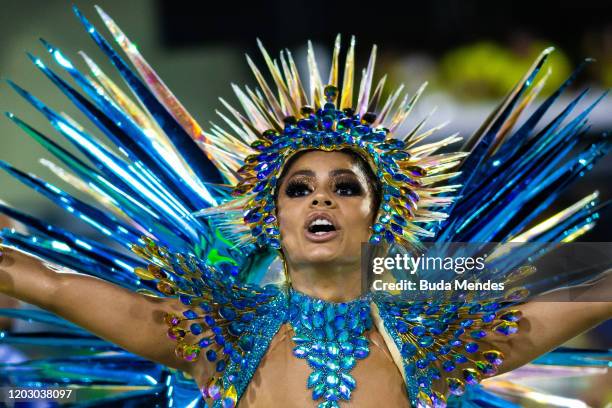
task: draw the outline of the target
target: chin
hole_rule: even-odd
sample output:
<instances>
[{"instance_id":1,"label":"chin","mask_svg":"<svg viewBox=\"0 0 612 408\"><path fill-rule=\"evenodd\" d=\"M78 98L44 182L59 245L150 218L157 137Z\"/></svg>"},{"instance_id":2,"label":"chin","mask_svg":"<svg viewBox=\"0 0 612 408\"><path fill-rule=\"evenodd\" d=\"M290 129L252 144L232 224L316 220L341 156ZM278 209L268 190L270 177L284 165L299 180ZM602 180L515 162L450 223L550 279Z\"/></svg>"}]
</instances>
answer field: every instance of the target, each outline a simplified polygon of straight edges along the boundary
<instances>
[{"instance_id":1,"label":"chin","mask_svg":"<svg viewBox=\"0 0 612 408\"><path fill-rule=\"evenodd\" d=\"M310 245L305 245L303 249L306 249L306 258L308 262L315 263L325 263L332 262L338 259L341 255L341 251L339 247L335 244L331 243L325 244L316 244L310 243Z\"/></svg>"}]
</instances>

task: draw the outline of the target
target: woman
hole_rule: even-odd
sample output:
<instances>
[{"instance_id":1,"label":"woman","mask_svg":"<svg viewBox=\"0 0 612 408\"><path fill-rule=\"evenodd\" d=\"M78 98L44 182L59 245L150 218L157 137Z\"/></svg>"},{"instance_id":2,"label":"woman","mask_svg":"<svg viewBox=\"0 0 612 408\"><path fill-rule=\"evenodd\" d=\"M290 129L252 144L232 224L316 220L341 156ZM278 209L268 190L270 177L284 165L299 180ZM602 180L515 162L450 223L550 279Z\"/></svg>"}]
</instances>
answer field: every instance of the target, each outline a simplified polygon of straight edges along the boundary
<instances>
[{"instance_id":1,"label":"woman","mask_svg":"<svg viewBox=\"0 0 612 408\"><path fill-rule=\"evenodd\" d=\"M413 250L420 240L491 240L483 232L509 203L491 192L504 193L507 177L529 177L550 172L555 163L523 169L520 175L505 166L536 152L544 162L561 154L553 144L536 151L523 142L546 109L537 110L527 128L509 135L518 111L534 94L524 94L550 51L545 52L473 140L471 153L436 154L438 149L456 140L452 137L436 143L419 144L431 131L421 131L422 123L402 138L393 138L419 95L397 103L401 91L393 94L377 113L372 112L383 86L371 87L375 53L365 71L356 104L353 100L353 43L347 57L342 89L338 89L339 40L335 48L328 86L323 86L312 53L309 59L312 91L307 97L290 56L281 56L282 71L262 49L278 90L277 98L249 59L263 93L236 90L247 116L228 106L236 121L227 120L236 138L218 126L204 133L167 89L109 17L99 10L103 19L147 83L146 88L84 17L77 12L89 33L111 59L150 113L141 111L88 60L98 83L84 78L55 46L48 49L91 99L90 103L37 59L36 63L125 153L132 167L80 128L52 112L16 85L16 89L43 112L63 135L76 144L94 165L90 168L12 115L17 124L44 144L85 181L84 190L99 199L104 212L4 163L2 167L133 251L140 259L40 222L4 205L1 210L40 231L36 241L6 232L0 274L0 291L51 311L130 352L190 374L198 384L205 399L216 406L372 406L382 403L393 406L445 406L446 394L462 395L466 385L517 368L612 315L610 303L581 304L524 302L516 298L415 302L381 293L361 293L361 243L368 241L381 247ZM577 205L561 214L560 220L573 220L560 231L578 233L596 208ZM283 285L267 284L266 268L278 253L285 275ZM458 166L469 175L461 179L463 200L455 204L449 194L461 187L442 183L458 175L447 171ZM524 231L524 215L505 212L503 221L531 237L543 228ZM537 135L540 139L558 136L576 138L583 125ZM535 198L510 189L505 197L515 206ZM481 218L469 221L462 205L480 208ZM190 136L204 148L206 156L194 156ZM193 218L192 211L203 206L204 222ZM226 187L219 180L234 184L231 200ZM462 221L464 234L451 227ZM139 279L126 277L133 271Z\"/></svg>"}]
</instances>

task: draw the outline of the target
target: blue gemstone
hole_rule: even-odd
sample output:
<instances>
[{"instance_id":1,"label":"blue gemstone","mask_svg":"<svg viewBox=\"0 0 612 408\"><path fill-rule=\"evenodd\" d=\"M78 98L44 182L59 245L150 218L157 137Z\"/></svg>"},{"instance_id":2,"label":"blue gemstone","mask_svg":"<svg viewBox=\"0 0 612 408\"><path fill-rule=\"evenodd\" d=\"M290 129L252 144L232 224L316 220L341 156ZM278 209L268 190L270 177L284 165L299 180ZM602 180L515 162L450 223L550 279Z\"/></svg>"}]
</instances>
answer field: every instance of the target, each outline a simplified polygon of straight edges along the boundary
<instances>
[{"instance_id":1,"label":"blue gemstone","mask_svg":"<svg viewBox=\"0 0 612 408\"><path fill-rule=\"evenodd\" d=\"M408 325L404 322L400 320L401 321L397 321L395 325L398 332L401 333L406 333L408 330Z\"/></svg>"},{"instance_id":2,"label":"blue gemstone","mask_svg":"<svg viewBox=\"0 0 612 408\"><path fill-rule=\"evenodd\" d=\"M340 375L342 383L346 385L350 390L353 390L355 388L356 384L356 382L354 378L349 374L345 373L341 373Z\"/></svg>"},{"instance_id":3,"label":"blue gemstone","mask_svg":"<svg viewBox=\"0 0 612 408\"><path fill-rule=\"evenodd\" d=\"M379 244L381 241L381 236L377 234L372 234L372 235L369 240L370 243L375 244Z\"/></svg>"},{"instance_id":4,"label":"blue gemstone","mask_svg":"<svg viewBox=\"0 0 612 408\"><path fill-rule=\"evenodd\" d=\"M206 352L206 356L207 360L212 362L216 361L217 357L217 355L215 351L211 349Z\"/></svg>"},{"instance_id":5,"label":"blue gemstone","mask_svg":"<svg viewBox=\"0 0 612 408\"><path fill-rule=\"evenodd\" d=\"M414 326L411 331L415 336L419 337L423 336L426 332L426 328L422 326Z\"/></svg>"},{"instance_id":6,"label":"blue gemstone","mask_svg":"<svg viewBox=\"0 0 612 408\"><path fill-rule=\"evenodd\" d=\"M451 350L451 347L449 345L445 345L439 348L438 352L440 355L444 355L448 354Z\"/></svg>"},{"instance_id":7,"label":"blue gemstone","mask_svg":"<svg viewBox=\"0 0 612 408\"><path fill-rule=\"evenodd\" d=\"M420 345L423 347L427 347L431 346L434 342L434 338L430 336L422 336L418 341L419 345Z\"/></svg>"},{"instance_id":8,"label":"blue gemstone","mask_svg":"<svg viewBox=\"0 0 612 408\"><path fill-rule=\"evenodd\" d=\"M346 320L344 316L336 316L334 319L334 326L337 330L341 330L344 329L346 322Z\"/></svg>"},{"instance_id":9,"label":"blue gemstone","mask_svg":"<svg viewBox=\"0 0 612 408\"><path fill-rule=\"evenodd\" d=\"M475 339L480 339L486 336L486 332L483 330L475 330L470 333L470 336Z\"/></svg>"},{"instance_id":10,"label":"blue gemstone","mask_svg":"<svg viewBox=\"0 0 612 408\"><path fill-rule=\"evenodd\" d=\"M204 338L200 340L198 344L201 348L205 348L209 346L210 346L211 343L209 339L208 338Z\"/></svg>"},{"instance_id":11,"label":"blue gemstone","mask_svg":"<svg viewBox=\"0 0 612 408\"><path fill-rule=\"evenodd\" d=\"M216 364L216 370L217 372L221 372L225 370L226 364L225 360L218 360Z\"/></svg>"},{"instance_id":12,"label":"blue gemstone","mask_svg":"<svg viewBox=\"0 0 612 408\"><path fill-rule=\"evenodd\" d=\"M346 342L342 342L340 345L340 347L343 353L346 354L351 354L354 349L354 345L351 343Z\"/></svg>"},{"instance_id":13,"label":"blue gemstone","mask_svg":"<svg viewBox=\"0 0 612 408\"><path fill-rule=\"evenodd\" d=\"M318 312L314 314L312 318L313 326L317 328L320 328L324 326L325 320L323 314L319 312Z\"/></svg>"},{"instance_id":14,"label":"blue gemstone","mask_svg":"<svg viewBox=\"0 0 612 408\"><path fill-rule=\"evenodd\" d=\"M199 324L195 323L190 326L190 330L192 334L197 335L201 334L203 330L202 326Z\"/></svg>"},{"instance_id":15,"label":"blue gemstone","mask_svg":"<svg viewBox=\"0 0 612 408\"><path fill-rule=\"evenodd\" d=\"M394 237L390 230L389 232L388 230L386 231L385 232L385 236L384 234L385 240L389 243L393 243L394 241Z\"/></svg>"},{"instance_id":16,"label":"blue gemstone","mask_svg":"<svg viewBox=\"0 0 612 408\"><path fill-rule=\"evenodd\" d=\"M477 351L479 347L477 343L473 342L470 342L465 345L466 352L473 353Z\"/></svg>"},{"instance_id":17,"label":"blue gemstone","mask_svg":"<svg viewBox=\"0 0 612 408\"><path fill-rule=\"evenodd\" d=\"M354 351L354 356L359 359L362 359L368 356L369 352L368 348L359 346L361 347L356 347Z\"/></svg>"},{"instance_id":18,"label":"blue gemstone","mask_svg":"<svg viewBox=\"0 0 612 408\"><path fill-rule=\"evenodd\" d=\"M341 398L348 400L350 399L351 391L346 385L342 384L337 387L340 394Z\"/></svg>"},{"instance_id":19,"label":"blue gemstone","mask_svg":"<svg viewBox=\"0 0 612 408\"><path fill-rule=\"evenodd\" d=\"M450 372L454 370L456 366L452 360L446 360L442 365L442 367L445 371Z\"/></svg>"},{"instance_id":20,"label":"blue gemstone","mask_svg":"<svg viewBox=\"0 0 612 408\"><path fill-rule=\"evenodd\" d=\"M187 310L183 312L183 314L186 318L190 319L194 319L198 317L197 313L196 313L192 310Z\"/></svg>"},{"instance_id":21,"label":"blue gemstone","mask_svg":"<svg viewBox=\"0 0 612 408\"><path fill-rule=\"evenodd\" d=\"M317 400L321 398L323 395L326 389L326 387L325 383L320 383L314 387L312 394L312 398L313 400Z\"/></svg>"},{"instance_id":22,"label":"blue gemstone","mask_svg":"<svg viewBox=\"0 0 612 408\"><path fill-rule=\"evenodd\" d=\"M415 345L411 343L404 343L402 346L401 351L401 355L405 358L409 358L413 357L416 353L417 349Z\"/></svg>"},{"instance_id":23,"label":"blue gemstone","mask_svg":"<svg viewBox=\"0 0 612 408\"><path fill-rule=\"evenodd\" d=\"M372 227L372 228L376 233L380 233L381 232L385 229L383 225L379 223L375 223Z\"/></svg>"},{"instance_id":24,"label":"blue gemstone","mask_svg":"<svg viewBox=\"0 0 612 408\"><path fill-rule=\"evenodd\" d=\"M419 369L423 369L427 367L429 365L429 361L425 359L419 359L418 361L417 359L416 365Z\"/></svg>"},{"instance_id":25,"label":"blue gemstone","mask_svg":"<svg viewBox=\"0 0 612 408\"><path fill-rule=\"evenodd\" d=\"M307 387L310 388L314 387L321 380L323 376L323 373L318 371L313 371L309 376L307 384Z\"/></svg>"},{"instance_id":26,"label":"blue gemstone","mask_svg":"<svg viewBox=\"0 0 612 408\"><path fill-rule=\"evenodd\" d=\"M311 366L317 369L322 369L325 365L325 361L321 358L316 356L310 355L306 358Z\"/></svg>"},{"instance_id":27,"label":"blue gemstone","mask_svg":"<svg viewBox=\"0 0 612 408\"><path fill-rule=\"evenodd\" d=\"M461 354L454 354L453 357L456 362L462 364L460 363L464 363L468 361L467 357Z\"/></svg>"},{"instance_id":28,"label":"blue gemstone","mask_svg":"<svg viewBox=\"0 0 612 408\"><path fill-rule=\"evenodd\" d=\"M321 353L325 351L325 346L323 343L319 342L314 342L311 346L311 350L316 353Z\"/></svg>"}]
</instances>

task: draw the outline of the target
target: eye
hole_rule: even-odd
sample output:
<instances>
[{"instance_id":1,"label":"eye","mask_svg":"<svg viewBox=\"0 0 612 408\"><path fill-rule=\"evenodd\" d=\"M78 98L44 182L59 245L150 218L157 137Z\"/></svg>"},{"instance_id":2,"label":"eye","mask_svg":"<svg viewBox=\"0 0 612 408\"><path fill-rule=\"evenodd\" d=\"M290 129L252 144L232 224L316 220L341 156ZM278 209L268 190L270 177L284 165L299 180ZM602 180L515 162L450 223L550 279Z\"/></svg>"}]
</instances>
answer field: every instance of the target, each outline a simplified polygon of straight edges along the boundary
<instances>
[{"instance_id":1,"label":"eye","mask_svg":"<svg viewBox=\"0 0 612 408\"><path fill-rule=\"evenodd\" d=\"M362 194L363 190L359 182L355 181L338 181L335 186L335 192L340 195L347 196L353 196Z\"/></svg>"},{"instance_id":2,"label":"eye","mask_svg":"<svg viewBox=\"0 0 612 408\"><path fill-rule=\"evenodd\" d=\"M291 198L306 196L312 192L310 185L304 181L293 180L288 182L288 184L285 190L285 194L289 197L293 197Z\"/></svg>"}]
</instances>

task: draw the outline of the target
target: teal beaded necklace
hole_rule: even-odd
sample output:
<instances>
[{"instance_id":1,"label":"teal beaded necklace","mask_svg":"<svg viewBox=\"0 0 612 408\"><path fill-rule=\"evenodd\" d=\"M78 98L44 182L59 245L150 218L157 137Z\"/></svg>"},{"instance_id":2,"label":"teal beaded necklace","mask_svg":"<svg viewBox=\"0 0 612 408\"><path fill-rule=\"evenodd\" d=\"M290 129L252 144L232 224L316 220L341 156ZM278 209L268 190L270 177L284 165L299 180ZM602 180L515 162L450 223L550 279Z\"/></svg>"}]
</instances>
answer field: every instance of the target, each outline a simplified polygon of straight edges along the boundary
<instances>
[{"instance_id":1,"label":"teal beaded necklace","mask_svg":"<svg viewBox=\"0 0 612 408\"><path fill-rule=\"evenodd\" d=\"M356 381L350 373L358 360L367 357L369 353L369 343L364 334L372 325L370 310L371 295L369 293L357 299L344 303L334 303L311 297L289 287L289 321L295 332L293 339L296 344L293 353L296 357L305 359L313 370L308 378L307 387L312 390L313 401L324 400L318 404L318 408L327 408L338 407L341 400L348 401L356 385Z\"/></svg>"}]
</instances>

